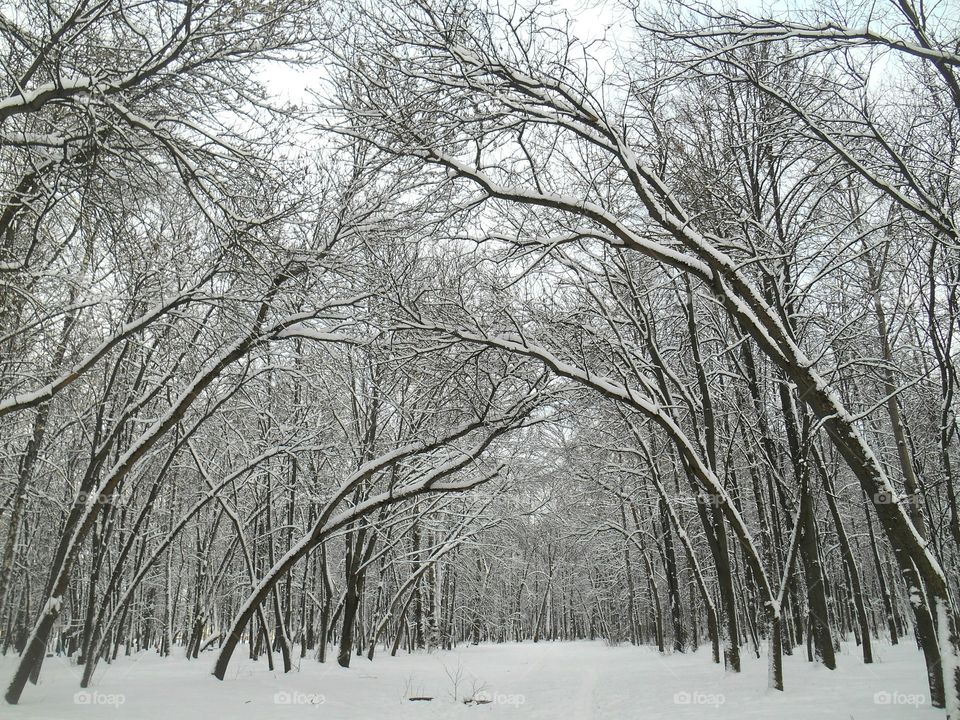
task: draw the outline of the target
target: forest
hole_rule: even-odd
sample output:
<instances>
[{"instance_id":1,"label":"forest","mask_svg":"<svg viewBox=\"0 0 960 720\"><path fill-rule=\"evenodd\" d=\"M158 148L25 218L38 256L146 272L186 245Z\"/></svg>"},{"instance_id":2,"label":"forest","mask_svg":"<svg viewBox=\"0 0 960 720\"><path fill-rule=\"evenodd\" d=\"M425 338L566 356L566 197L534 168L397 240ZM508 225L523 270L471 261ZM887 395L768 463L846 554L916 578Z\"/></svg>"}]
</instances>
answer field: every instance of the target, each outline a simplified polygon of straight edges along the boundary
<instances>
[{"instance_id":1,"label":"forest","mask_svg":"<svg viewBox=\"0 0 960 720\"><path fill-rule=\"evenodd\" d=\"M227 698L255 681L272 692L228 717L287 717L285 704L325 704L317 717L375 718L362 696L392 682L361 678L394 672L387 712L403 717L635 718L636 694L681 677L713 678L720 695L691 681L652 703L660 717L750 717L743 692L763 697L763 716L803 717L810 693L840 699L823 717L960 717L960 538L958 420L960 334L960 4L955 0L833 0L829 3L644 0L9 0L0 4L0 650L6 718L75 718L112 703L122 718L170 717L138 695L201 712L200 697ZM470 658L487 658L490 674L518 659L572 674L550 691L556 702L573 703L573 683L600 682L561 716L538 701L536 687L460 683ZM415 687L410 666L446 659L444 685ZM176 695L183 676L198 697Z\"/></svg>"}]
</instances>

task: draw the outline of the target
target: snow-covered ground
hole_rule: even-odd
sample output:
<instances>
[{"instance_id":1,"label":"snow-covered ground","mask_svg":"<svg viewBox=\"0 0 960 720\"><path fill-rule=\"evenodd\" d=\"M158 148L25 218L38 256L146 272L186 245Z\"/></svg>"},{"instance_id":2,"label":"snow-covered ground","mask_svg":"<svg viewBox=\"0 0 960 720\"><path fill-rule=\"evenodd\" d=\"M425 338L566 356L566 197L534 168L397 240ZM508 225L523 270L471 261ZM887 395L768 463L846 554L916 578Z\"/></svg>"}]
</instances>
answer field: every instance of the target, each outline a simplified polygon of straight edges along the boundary
<instances>
[{"instance_id":1,"label":"snow-covered ground","mask_svg":"<svg viewBox=\"0 0 960 720\"><path fill-rule=\"evenodd\" d=\"M806 662L800 655L785 658L786 693L766 690L766 661L744 654L744 672L734 676L711 664L708 651L662 657L651 648L609 647L601 642L543 643L465 646L455 651L378 657L372 663L356 656L349 670L307 658L290 674L268 671L265 660L251 664L239 647L225 682L218 682L209 673L215 655L208 653L197 662L145 653L99 668L95 685L87 691L78 690L79 671L64 660L48 657L39 686L28 686L20 706L0 705L0 716L6 720L67 720L75 718L166 720L274 720L296 719L367 720L529 718L539 720L624 720L689 718L805 720L811 718L879 720L894 718L942 718L943 713L929 707L921 655L910 645L878 647L879 662L864 667L854 647L844 647L835 673ZM16 658L0 658L0 670L9 678ZM491 701L480 705L463 704L471 696ZM432 701L410 701L415 696L433 697Z\"/></svg>"}]
</instances>

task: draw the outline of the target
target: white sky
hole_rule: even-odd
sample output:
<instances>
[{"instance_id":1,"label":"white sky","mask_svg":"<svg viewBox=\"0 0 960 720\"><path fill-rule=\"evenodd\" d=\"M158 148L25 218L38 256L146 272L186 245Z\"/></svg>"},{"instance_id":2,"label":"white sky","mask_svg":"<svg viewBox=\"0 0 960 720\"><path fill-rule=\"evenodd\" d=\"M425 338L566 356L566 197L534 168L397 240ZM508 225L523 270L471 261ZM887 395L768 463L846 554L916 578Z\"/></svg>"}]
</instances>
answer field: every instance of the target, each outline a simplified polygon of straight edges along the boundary
<instances>
[{"instance_id":1,"label":"white sky","mask_svg":"<svg viewBox=\"0 0 960 720\"><path fill-rule=\"evenodd\" d=\"M573 33L582 41L601 41L612 38L617 32L616 19L625 12L617 4L604 0L552 0L552 5L567 12L571 19ZM306 69L283 64L278 62L265 63L261 78L272 94L279 99L300 104L308 99L308 89L317 83L321 70L317 69Z\"/></svg>"}]
</instances>

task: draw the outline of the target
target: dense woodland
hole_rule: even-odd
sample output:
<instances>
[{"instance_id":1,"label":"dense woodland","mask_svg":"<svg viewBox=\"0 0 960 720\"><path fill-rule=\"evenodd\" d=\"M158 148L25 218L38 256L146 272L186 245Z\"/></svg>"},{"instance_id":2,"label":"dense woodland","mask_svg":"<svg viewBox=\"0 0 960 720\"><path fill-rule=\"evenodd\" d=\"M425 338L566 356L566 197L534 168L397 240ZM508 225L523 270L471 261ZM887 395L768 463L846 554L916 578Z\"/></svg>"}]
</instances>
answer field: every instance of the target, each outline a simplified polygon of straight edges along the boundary
<instances>
[{"instance_id":1,"label":"dense woodland","mask_svg":"<svg viewBox=\"0 0 960 720\"><path fill-rule=\"evenodd\" d=\"M0 10L0 652L20 655L5 700L16 704L52 653L82 666L85 686L98 665L140 650L197 659L222 679L238 651L287 671L300 659L348 666L387 655L468 643L589 639L652 645L669 654L709 647L715 662L736 673L743 655L769 653L771 687L784 688L784 653L836 668L840 641L856 641L862 655L840 661L872 663L876 643L916 643L924 653L932 702L960 719L960 537L957 373L960 300L960 8L954 0L807 3L763 16L687 2L570 7L475 0L137 0L20 0ZM577 16L598 18L592 37L578 31Z\"/></svg>"}]
</instances>

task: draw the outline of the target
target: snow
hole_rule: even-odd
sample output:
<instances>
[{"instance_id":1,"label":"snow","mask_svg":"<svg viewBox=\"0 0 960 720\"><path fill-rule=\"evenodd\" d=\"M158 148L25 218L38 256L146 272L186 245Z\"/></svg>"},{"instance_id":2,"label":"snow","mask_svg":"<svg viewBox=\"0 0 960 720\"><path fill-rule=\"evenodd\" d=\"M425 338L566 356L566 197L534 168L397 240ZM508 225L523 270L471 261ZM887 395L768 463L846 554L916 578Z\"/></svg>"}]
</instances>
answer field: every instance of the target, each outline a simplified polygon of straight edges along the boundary
<instances>
[{"instance_id":1,"label":"snow","mask_svg":"<svg viewBox=\"0 0 960 720\"><path fill-rule=\"evenodd\" d=\"M955 686L960 668L955 648L955 642L952 642L952 633L954 629L949 606L939 597L935 602L934 608L937 631L941 649L952 649L953 652L941 652L942 669L946 691L946 710L950 718L960 717L960 705L958 705L956 693L950 692L950 688Z\"/></svg>"},{"instance_id":2,"label":"snow","mask_svg":"<svg viewBox=\"0 0 960 720\"><path fill-rule=\"evenodd\" d=\"M29 111L41 105L48 100L60 96L70 96L93 87L94 83L92 78L86 76L74 78L59 78L55 81L46 83L33 89L20 91L0 100L0 119L16 114Z\"/></svg>"},{"instance_id":3,"label":"snow","mask_svg":"<svg viewBox=\"0 0 960 720\"><path fill-rule=\"evenodd\" d=\"M5 720L59 720L79 718L210 720L281 720L288 718L427 720L503 718L528 718L534 720L614 720L639 718L793 719L824 718L871 720L943 717L943 711L929 707L922 656L911 644L877 647L878 663L863 666L854 645L843 644L836 672L806 661L803 651L784 657L785 693L766 689L766 660L744 653L742 674L725 674L721 667L711 663L709 646L688 654L659 655L653 647L608 647L605 643L583 642L463 646L453 651L377 656L373 662L356 656L349 670L330 662L321 665L308 655L291 674L268 671L265 659L253 664L242 647L221 683L208 674L215 652L205 652L198 661L142 653L99 667L93 685L85 691L78 688L80 669L63 658L47 658L38 687L29 686L19 706L2 706ZM16 657L0 657L0 671L12 674ZM492 701L481 705L465 705L462 701L473 696ZM410 696L433 696L433 701L410 702Z\"/></svg>"}]
</instances>

